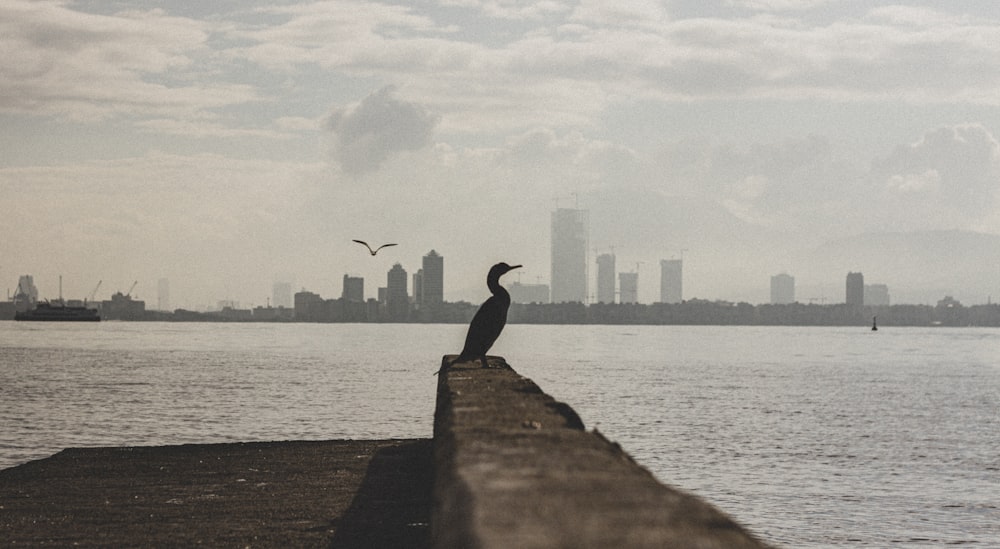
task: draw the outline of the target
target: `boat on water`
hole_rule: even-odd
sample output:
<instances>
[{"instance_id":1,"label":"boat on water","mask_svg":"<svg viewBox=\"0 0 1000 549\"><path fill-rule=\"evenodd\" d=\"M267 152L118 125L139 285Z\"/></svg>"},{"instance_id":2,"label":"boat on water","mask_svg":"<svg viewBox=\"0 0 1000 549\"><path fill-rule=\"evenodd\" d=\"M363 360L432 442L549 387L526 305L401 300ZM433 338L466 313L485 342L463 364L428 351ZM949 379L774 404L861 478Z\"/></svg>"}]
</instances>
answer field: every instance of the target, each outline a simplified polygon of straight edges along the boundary
<instances>
[{"instance_id":1,"label":"boat on water","mask_svg":"<svg viewBox=\"0 0 1000 549\"><path fill-rule=\"evenodd\" d=\"M70 306L63 304L55 304L47 302L41 302L36 304L35 308L31 310L22 312L16 312L14 319L18 321L100 321L100 316L97 310L82 306Z\"/></svg>"}]
</instances>

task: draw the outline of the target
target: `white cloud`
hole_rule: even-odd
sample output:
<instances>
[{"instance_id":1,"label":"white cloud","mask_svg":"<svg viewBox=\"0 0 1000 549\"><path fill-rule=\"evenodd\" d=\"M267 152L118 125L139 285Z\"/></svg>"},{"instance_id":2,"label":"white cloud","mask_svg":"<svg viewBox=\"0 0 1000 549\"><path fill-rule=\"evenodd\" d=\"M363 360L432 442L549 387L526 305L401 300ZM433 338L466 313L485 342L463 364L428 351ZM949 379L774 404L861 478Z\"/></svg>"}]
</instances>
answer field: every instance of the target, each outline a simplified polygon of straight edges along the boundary
<instances>
[{"instance_id":1,"label":"white cloud","mask_svg":"<svg viewBox=\"0 0 1000 549\"><path fill-rule=\"evenodd\" d=\"M912 144L898 147L889 155L873 162L871 175L874 186L882 188L881 196L882 216L895 222L901 228L969 229L977 227L979 223L993 214L1000 203L1000 144L990 131L980 125L963 125L941 128L928 132L918 141Z\"/></svg>"},{"instance_id":2,"label":"white cloud","mask_svg":"<svg viewBox=\"0 0 1000 549\"><path fill-rule=\"evenodd\" d=\"M242 127L235 127L223 124L213 120L191 118L189 119L150 119L137 122L136 127L160 134L171 134L193 139L251 137L274 139L291 139L290 134L268 129Z\"/></svg>"},{"instance_id":3,"label":"white cloud","mask_svg":"<svg viewBox=\"0 0 1000 549\"><path fill-rule=\"evenodd\" d=\"M574 9L570 20L605 26L645 26L661 24L668 18L662 2L654 0L639 0L628 2L608 2L600 0L581 0Z\"/></svg>"},{"instance_id":4,"label":"white cloud","mask_svg":"<svg viewBox=\"0 0 1000 549\"><path fill-rule=\"evenodd\" d=\"M748 0L726 3L463 0L395 4L350 0L290 3L203 3L152 10L131 1L113 3L9 0L0 4L0 145L0 189L5 197L24 195L31 205L0 222L7 236L0 245L4 257L42 259L31 247L39 238L68 245L45 244L45 256L113 264L109 250L142 249L147 256L125 262L138 269L159 254L222 279L271 255L312 257L331 240L349 242L353 230L411 239L421 254L435 247L475 280L475 296L482 292L478 263L487 250L533 264L531 277L546 277L548 216L553 206L577 199L593 211L595 244L632 241L653 253L695 240L724 259L733 240L744 250L759 250L761 241L819 240L871 229L966 228L1000 231L996 128L959 121L993 123L1000 100L1000 29L994 17L964 13L952 4L842 7L835 1ZM317 281L354 265L337 252L315 270ZM489 221L491 230L458 233L450 214ZM914 144L892 147L939 125ZM344 169L328 170L329 153Z\"/></svg>"},{"instance_id":5,"label":"white cloud","mask_svg":"<svg viewBox=\"0 0 1000 549\"><path fill-rule=\"evenodd\" d=\"M554 15L562 14L571 10L570 2L554 0L544 0L529 2L524 2L517 0L487 0L479 3L479 7L483 14L491 18L515 20L539 20Z\"/></svg>"},{"instance_id":6,"label":"white cloud","mask_svg":"<svg viewBox=\"0 0 1000 549\"><path fill-rule=\"evenodd\" d=\"M756 10L767 11L789 11L806 10L833 3L836 0L727 0L728 5Z\"/></svg>"},{"instance_id":7,"label":"white cloud","mask_svg":"<svg viewBox=\"0 0 1000 549\"><path fill-rule=\"evenodd\" d=\"M257 11L263 14L285 17L286 21L271 26L240 26L231 31L231 36L237 41L251 41L251 45L234 48L232 53L244 57L271 69L288 70L311 64L323 67L357 71L369 73L392 68L405 70L403 61L415 61L414 55L426 59L425 54L437 48L447 47L447 41L425 39L429 35L449 35L451 28L436 26L431 18L417 13L410 8L373 2L348 1L326 1L262 8ZM425 64L419 61L414 68L419 71Z\"/></svg>"},{"instance_id":8,"label":"white cloud","mask_svg":"<svg viewBox=\"0 0 1000 549\"><path fill-rule=\"evenodd\" d=\"M111 16L89 14L74 10L66 2L13 0L0 5L0 65L0 110L84 120L102 119L115 115L186 115L196 111L257 100L252 87L216 81L192 82L191 74L205 69L198 65L206 51L210 25L199 21L170 16L159 10L126 12Z\"/></svg>"},{"instance_id":9,"label":"white cloud","mask_svg":"<svg viewBox=\"0 0 1000 549\"><path fill-rule=\"evenodd\" d=\"M941 176L936 169L928 169L921 173L893 174L887 179L886 186L892 191L903 193L909 193L932 192L937 191L940 187Z\"/></svg>"},{"instance_id":10,"label":"white cloud","mask_svg":"<svg viewBox=\"0 0 1000 549\"><path fill-rule=\"evenodd\" d=\"M377 169L381 163L394 154L404 151L412 151L429 145L438 117L417 104L398 99L394 96L396 91L395 87L387 86L370 95L359 103L349 108L335 110L326 120L326 127L335 134L334 155L345 172L353 174L363 173Z\"/></svg>"},{"instance_id":11,"label":"white cloud","mask_svg":"<svg viewBox=\"0 0 1000 549\"><path fill-rule=\"evenodd\" d=\"M866 158L846 159L827 139L816 137L747 146L718 145L707 143L678 143L666 149L662 162L674 180L667 193L713 199L745 222L802 236L821 235L825 238L873 230L984 229L1000 205L1000 142L982 125L962 125L934 129L912 144L899 146L865 167Z\"/></svg>"},{"instance_id":12,"label":"white cloud","mask_svg":"<svg viewBox=\"0 0 1000 549\"><path fill-rule=\"evenodd\" d=\"M252 17L243 12L201 21L153 10L97 15L77 11L71 3L16 1L0 6L0 70L11 77L0 80L0 109L87 119L121 116L148 117L168 133L190 125L202 113L258 102L265 117L308 117L316 113L268 111L289 91L318 83L366 82L366 89L403 81L409 96L442 116L441 129L462 134L519 131L538 126L586 128L616 96L643 97L667 102L730 99L944 102L1000 104L1000 28L991 21L909 7L873 8L867 17L818 25L802 19L770 17L670 19L659 2L612 4L588 1L572 6L559 2L484 2L458 9L501 12L514 19L533 20L532 24L471 27L471 22L448 18L434 6L401 6L370 2L328 1L258 8ZM197 131L222 135L241 120L233 117ZM816 4L770 0L765 7L777 10ZM289 89L270 82L277 74L287 77ZM255 120L250 133L267 125ZM165 124L169 117L184 123Z\"/></svg>"}]
</instances>

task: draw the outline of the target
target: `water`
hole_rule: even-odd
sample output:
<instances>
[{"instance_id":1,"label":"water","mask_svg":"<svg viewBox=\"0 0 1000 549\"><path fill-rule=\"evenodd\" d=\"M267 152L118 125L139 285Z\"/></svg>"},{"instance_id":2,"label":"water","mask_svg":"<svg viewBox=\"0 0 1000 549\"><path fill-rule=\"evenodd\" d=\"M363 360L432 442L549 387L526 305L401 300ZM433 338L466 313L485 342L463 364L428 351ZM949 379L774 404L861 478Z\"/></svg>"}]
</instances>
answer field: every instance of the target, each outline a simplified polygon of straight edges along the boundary
<instances>
[{"instance_id":1,"label":"water","mask_svg":"<svg viewBox=\"0 0 1000 549\"><path fill-rule=\"evenodd\" d=\"M560 326L509 326L494 350L550 394L573 405L587 425L614 439L663 481L711 501L768 542L788 547L1000 547L1000 329L883 329L876 333L855 328ZM0 322L0 469L73 446L144 445L265 440L355 438L430 438L436 379L432 375L442 355L461 347L464 325L98 323L85 325Z\"/></svg>"}]
</instances>

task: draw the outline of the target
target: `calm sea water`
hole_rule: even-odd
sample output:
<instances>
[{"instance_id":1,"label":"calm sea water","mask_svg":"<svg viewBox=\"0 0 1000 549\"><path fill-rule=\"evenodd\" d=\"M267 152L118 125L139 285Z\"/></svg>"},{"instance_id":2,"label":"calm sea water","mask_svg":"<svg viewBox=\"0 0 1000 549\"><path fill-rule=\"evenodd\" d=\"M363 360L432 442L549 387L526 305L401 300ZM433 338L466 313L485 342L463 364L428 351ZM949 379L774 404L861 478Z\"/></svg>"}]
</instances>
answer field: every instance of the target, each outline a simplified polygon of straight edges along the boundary
<instances>
[{"instance_id":1,"label":"calm sea water","mask_svg":"<svg viewBox=\"0 0 1000 549\"><path fill-rule=\"evenodd\" d=\"M874 333L862 328L554 326L511 325L493 350L550 394L573 405L587 424L617 441L664 482L710 500L768 542L787 547L1000 547L1000 329L884 329ZM47 456L66 447L302 439L431 437L437 369L441 355L458 351L466 327L451 325L119 323L69 324L0 322L0 469Z\"/></svg>"}]
</instances>

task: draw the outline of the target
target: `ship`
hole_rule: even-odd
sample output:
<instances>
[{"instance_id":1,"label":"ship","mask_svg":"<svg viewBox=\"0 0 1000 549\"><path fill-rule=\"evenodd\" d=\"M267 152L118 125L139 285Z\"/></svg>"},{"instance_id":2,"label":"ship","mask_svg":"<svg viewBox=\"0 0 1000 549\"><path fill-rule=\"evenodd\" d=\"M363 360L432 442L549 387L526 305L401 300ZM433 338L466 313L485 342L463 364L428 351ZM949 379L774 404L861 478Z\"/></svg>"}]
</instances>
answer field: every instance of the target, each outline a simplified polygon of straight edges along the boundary
<instances>
[{"instance_id":1,"label":"ship","mask_svg":"<svg viewBox=\"0 0 1000 549\"><path fill-rule=\"evenodd\" d=\"M71 321L75 322L86 321L100 321L100 316L97 310L83 306L70 306L63 304L54 304L47 302L38 302L33 310L21 312L16 312L14 320L19 321Z\"/></svg>"}]
</instances>

